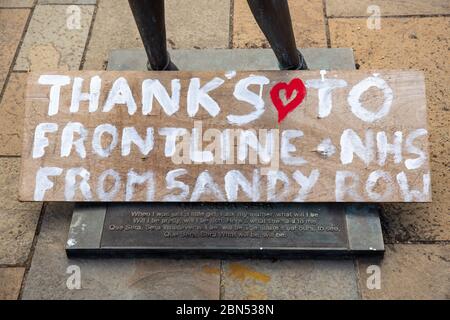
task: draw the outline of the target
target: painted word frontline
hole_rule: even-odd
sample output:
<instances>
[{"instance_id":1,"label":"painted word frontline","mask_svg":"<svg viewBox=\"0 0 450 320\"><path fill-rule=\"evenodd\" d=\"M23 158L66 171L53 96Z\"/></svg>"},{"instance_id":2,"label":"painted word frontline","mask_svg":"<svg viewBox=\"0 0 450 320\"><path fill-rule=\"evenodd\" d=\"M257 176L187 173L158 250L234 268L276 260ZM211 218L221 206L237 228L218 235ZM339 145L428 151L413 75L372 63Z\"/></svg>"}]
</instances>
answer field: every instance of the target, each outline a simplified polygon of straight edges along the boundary
<instances>
[{"instance_id":1,"label":"painted word frontline","mask_svg":"<svg viewBox=\"0 0 450 320\"><path fill-rule=\"evenodd\" d=\"M21 188L21 199L27 201L248 201L270 202L291 201L425 202L431 200L424 81L421 73L412 71L378 72L345 71L341 72L307 72L199 73L175 72L89 72L58 74L31 74L28 82Z\"/></svg>"}]
</instances>

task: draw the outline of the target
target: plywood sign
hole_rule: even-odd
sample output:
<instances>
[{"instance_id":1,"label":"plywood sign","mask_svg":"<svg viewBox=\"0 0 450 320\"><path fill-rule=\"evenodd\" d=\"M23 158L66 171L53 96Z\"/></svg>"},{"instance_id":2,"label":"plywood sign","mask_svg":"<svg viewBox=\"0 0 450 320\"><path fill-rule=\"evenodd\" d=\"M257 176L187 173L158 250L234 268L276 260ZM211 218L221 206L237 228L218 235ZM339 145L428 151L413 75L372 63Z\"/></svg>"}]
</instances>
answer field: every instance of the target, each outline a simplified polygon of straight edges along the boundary
<instances>
[{"instance_id":1,"label":"plywood sign","mask_svg":"<svg viewBox=\"0 0 450 320\"><path fill-rule=\"evenodd\" d=\"M431 201L426 104L423 73L408 71L383 71L297 72L293 71L201 73L179 72L88 72L31 74L28 82L20 198L26 201L143 201L338 202L426 202Z\"/></svg>"}]
</instances>

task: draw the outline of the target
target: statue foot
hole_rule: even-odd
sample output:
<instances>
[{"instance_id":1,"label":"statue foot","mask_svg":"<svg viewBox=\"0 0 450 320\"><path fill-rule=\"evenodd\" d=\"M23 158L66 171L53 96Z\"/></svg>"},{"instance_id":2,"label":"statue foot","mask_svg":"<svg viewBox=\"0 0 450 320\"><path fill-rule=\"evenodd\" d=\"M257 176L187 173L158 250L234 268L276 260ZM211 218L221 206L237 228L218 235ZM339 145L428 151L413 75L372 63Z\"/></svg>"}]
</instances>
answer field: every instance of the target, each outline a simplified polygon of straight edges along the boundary
<instances>
[{"instance_id":1,"label":"statue foot","mask_svg":"<svg viewBox=\"0 0 450 320\"><path fill-rule=\"evenodd\" d=\"M299 57L300 62L298 66L283 66L281 65L279 66L280 70L309 70L305 59L303 55L302 55L300 51L298 51Z\"/></svg>"},{"instance_id":2,"label":"statue foot","mask_svg":"<svg viewBox=\"0 0 450 320\"><path fill-rule=\"evenodd\" d=\"M162 68L152 68L152 67L149 60L147 63L147 69L150 71L177 71L179 70L177 66L172 62L169 55L168 56L168 63Z\"/></svg>"}]
</instances>

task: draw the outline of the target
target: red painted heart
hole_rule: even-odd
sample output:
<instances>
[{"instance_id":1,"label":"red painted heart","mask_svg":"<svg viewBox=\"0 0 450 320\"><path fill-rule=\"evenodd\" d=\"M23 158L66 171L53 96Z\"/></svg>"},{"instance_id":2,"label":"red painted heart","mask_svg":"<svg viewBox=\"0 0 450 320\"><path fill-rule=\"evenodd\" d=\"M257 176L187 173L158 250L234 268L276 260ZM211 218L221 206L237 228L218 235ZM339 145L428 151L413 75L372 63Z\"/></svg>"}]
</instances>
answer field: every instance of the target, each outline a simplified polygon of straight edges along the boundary
<instances>
[{"instance_id":1,"label":"red painted heart","mask_svg":"<svg viewBox=\"0 0 450 320\"><path fill-rule=\"evenodd\" d=\"M278 123L281 123L287 116L291 112L299 106L303 101L306 96L307 91L302 79L296 78L289 83L280 82L273 87L270 93L272 101L274 105L278 112ZM285 105L280 96L280 92L285 89L286 95L286 99L289 100L292 98L292 94L296 91L297 93L294 99Z\"/></svg>"}]
</instances>

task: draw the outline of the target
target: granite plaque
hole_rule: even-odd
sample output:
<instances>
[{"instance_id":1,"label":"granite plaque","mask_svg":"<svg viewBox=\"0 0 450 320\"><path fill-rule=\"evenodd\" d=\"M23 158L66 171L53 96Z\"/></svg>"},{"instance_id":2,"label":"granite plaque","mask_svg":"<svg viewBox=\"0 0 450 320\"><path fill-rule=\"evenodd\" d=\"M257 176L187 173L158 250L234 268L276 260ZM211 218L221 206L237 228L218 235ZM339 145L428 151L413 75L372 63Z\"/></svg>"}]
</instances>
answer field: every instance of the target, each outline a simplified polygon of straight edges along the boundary
<instances>
[{"instance_id":1,"label":"granite plaque","mask_svg":"<svg viewBox=\"0 0 450 320\"><path fill-rule=\"evenodd\" d=\"M98 252L117 254L123 253L146 254L169 253L198 254L204 256L209 256L242 254L258 256L316 254L337 254L381 253L384 249L378 217L378 207L363 205L329 204L235 204L220 203L210 204L135 203L137 204L79 205L75 211L67 245L68 255L75 255L89 249ZM357 247L351 241L356 238L366 238L365 245Z\"/></svg>"}]
</instances>

